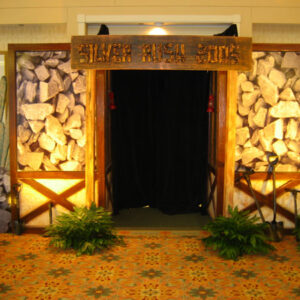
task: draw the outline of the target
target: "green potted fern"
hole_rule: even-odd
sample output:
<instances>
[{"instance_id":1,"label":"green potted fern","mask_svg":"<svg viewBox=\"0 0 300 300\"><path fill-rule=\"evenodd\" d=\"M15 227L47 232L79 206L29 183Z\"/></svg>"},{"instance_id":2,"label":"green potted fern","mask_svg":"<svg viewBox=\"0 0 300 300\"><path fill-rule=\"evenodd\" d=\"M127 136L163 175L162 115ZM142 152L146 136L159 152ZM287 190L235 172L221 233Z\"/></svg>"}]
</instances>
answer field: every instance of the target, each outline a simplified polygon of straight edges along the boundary
<instances>
[{"instance_id":1,"label":"green potted fern","mask_svg":"<svg viewBox=\"0 0 300 300\"><path fill-rule=\"evenodd\" d=\"M106 248L108 248L118 243L122 242L122 238L116 235L113 231L113 224L110 213L106 211L101 207L98 207L93 203L90 208L84 207L75 207L74 211L62 214L57 217L55 223L50 225L46 229L46 236L50 236L50 245L63 249L74 249L77 255L88 254L92 254L96 251L100 251Z\"/></svg>"},{"instance_id":2,"label":"green potted fern","mask_svg":"<svg viewBox=\"0 0 300 300\"><path fill-rule=\"evenodd\" d=\"M212 248L212 249L217 251L222 258L236 260L241 256L245 254L266 254L270 251L276 249L267 242L267 236L265 235L266 225L265 223L257 223L258 218L255 216L250 217L246 211L238 211L236 206L233 210L229 205L228 209L230 217L219 216L213 221L208 224L203 228L210 233L210 236L202 239L206 247Z\"/></svg>"}]
</instances>

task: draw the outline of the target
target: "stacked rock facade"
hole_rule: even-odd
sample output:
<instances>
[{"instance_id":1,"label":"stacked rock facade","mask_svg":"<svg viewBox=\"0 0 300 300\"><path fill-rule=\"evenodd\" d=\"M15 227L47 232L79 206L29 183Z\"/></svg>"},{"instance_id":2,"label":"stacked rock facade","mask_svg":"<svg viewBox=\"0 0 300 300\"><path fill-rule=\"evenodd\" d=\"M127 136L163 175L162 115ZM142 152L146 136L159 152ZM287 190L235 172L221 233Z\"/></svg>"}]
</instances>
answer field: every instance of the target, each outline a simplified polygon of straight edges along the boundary
<instances>
[{"instance_id":1,"label":"stacked rock facade","mask_svg":"<svg viewBox=\"0 0 300 300\"><path fill-rule=\"evenodd\" d=\"M45 51L43 52L16 52L17 119L17 158L19 170L30 171L83 171L85 166L85 145L86 141L85 122L86 90L86 77L84 71L72 70L70 63L70 51Z\"/></svg>"},{"instance_id":2,"label":"stacked rock facade","mask_svg":"<svg viewBox=\"0 0 300 300\"><path fill-rule=\"evenodd\" d=\"M268 167L267 152L275 152L279 157L279 162L276 167L276 171L281 172L296 172L300 170L300 52L253 52L253 67L251 72L245 73L240 73L238 77L238 103L236 125L236 145L235 154L236 168L243 166L250 167L257 171L267 171Z\"/></svg>"}]
</instances>

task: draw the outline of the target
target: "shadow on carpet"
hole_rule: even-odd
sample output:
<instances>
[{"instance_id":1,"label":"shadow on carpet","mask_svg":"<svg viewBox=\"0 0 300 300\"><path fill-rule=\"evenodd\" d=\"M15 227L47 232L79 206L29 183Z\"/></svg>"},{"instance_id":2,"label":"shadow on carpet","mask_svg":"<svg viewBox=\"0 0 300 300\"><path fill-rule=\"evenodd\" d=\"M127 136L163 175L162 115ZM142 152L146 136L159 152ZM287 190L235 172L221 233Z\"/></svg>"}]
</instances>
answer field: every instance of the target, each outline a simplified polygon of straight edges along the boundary
<instances>
[{"instance_id":1,"label":"shadow on carpet","mask_svg":"<svg viewBox=\"0 0 300 300\"><path fill-rule=\"evenodd\" d=\"M202 215L200 212L183 214L168 215L161 212L160 210L148 207L138 208L124 209L119 211L121 212L117 215L113 215L112 218L116 227L122 229L122 228L139 229L154 229L177 230L199 230L203 228L203 226L210 222L211 220L210 216L206 215Z\"/></svg>"}]
</instances>

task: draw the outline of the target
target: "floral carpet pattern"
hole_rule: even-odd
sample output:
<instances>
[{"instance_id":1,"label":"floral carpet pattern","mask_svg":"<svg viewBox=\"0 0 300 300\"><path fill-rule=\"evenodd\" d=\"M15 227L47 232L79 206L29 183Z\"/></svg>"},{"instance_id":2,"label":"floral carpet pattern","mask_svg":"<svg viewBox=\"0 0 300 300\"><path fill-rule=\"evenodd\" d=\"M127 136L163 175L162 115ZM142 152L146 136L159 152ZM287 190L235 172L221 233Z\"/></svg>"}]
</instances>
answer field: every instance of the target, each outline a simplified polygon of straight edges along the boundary
<instances>
[{"instance_id":1,"label":"floral carpet pattern","mask_svg":"<svg viewBox=\"0 0 300 300\"><path fill-rule=\"evenodd\" d=\"M39 235L26 234L19 236L8 234L0 234L0 299L28 300L33 299L56 299L60 300L73 299L121 299L132 300L223 299L260 299L265 300L276 299L300 299L300 254L296 249L296 242L293 236L286 236L282 242L274 244L276 251L266 256L246 256L236 261L225 260L217 256L215 252L205 249L201 240L207 233L200 231L151 231L131 230L133 231L118 231L124 238L125 244L91 256L83 256L77 257L73 251L64 252L49 247L49 239Z\"/></svg>"}]
</instances>

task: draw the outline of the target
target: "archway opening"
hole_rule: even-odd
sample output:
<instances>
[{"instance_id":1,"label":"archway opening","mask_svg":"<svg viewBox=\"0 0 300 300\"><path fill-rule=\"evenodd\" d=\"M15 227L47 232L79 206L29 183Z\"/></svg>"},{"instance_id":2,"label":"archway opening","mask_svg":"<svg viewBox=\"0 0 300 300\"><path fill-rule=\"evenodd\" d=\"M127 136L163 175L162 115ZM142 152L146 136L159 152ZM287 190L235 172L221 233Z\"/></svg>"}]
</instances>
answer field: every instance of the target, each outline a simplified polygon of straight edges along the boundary
<instances>
[{"instance_id":1,"label":"archway opening","mask_svg":"<svg viewBox=\"0 0 300 300\"><path fill-rule=\"evenodd\" d=\"M171 222L175 226L185 220L187 227L204 224L201 215L206 214L207 190L208 144L208 121L207 104L209 92L210 73L205 71L112 71L111 78L111 87L114 94L114 108L111 113L112 173L113 197L112 201L114 213L122 215L130 213L135 219L140 219L141 215L152 220L143 220L142 224L146 225L167 224ZM162 214L177 215L173 220ZM134 217L133 211L140 215ZM129 224L133 224L130 217ZM185 216L177 217L184 214L189 214ZM119 222L118 216L115 221ZM126 224L123 219L122 224Z\"/></svg>"}]
</instances>

